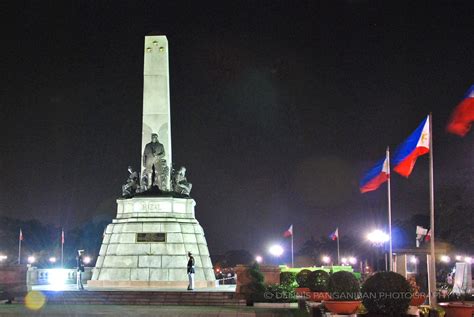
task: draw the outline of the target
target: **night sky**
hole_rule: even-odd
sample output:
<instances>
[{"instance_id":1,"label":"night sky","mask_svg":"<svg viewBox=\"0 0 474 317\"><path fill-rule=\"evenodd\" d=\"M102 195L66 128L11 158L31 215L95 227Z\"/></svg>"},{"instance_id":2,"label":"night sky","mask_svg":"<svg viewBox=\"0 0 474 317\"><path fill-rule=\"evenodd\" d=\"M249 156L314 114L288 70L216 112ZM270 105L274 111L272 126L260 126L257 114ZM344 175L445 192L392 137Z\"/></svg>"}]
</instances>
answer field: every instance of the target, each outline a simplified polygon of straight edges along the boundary
<instances>
[{"instance_id":1,"label":"night sky","mask_svg":"<svg viewBox=\"0 0 474 317\"><path fill-rule=\"evenodd\" d=\"M69 229L90 219L112 219L116 213L116 200L128 175L127 165L140 166L143 84L143 41L146 34L166 34L170 49L170 80L173 162L188 167L188 180L193 183L192 197L197 201L196 216L205 231L212 255L236 248L259 252L278 239L290 224L294 224L296 250L311 236L327 235L338 226L342 236L349 234L359 238L369 229L384 223L386 212L386 187L364 195L359 194L358 182L365 170L384 156L386 145L395 148L416 128L429 112L433 112L435 179L436 191L461 185L474 195L473 168L473 133L461 138L443 132L449 115L474 80L474 1L381 1L347 0L343 1L222 1L218 4L197 1L12 1L15 7L3 8L16 22L3 25L0 86L1 142L0 215L26 219L34 218ZM393 220L429 212L428 175L428 156L422 156L409 179L394 175L392 181Z\"/></svg>"}]
</instances>

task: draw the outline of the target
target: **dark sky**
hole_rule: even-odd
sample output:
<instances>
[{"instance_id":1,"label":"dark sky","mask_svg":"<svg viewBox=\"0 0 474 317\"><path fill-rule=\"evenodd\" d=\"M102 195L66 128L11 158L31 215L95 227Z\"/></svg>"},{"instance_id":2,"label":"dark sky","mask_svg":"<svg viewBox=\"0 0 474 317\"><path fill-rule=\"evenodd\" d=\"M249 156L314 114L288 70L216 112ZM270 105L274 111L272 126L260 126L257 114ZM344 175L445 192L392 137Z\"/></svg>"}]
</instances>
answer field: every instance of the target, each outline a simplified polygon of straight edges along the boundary
<instances>
[{"instance_id":1,"label":"dark sky","mask_svg":"<svg viewBox=\"0 0 474 317\"><path fill-rule=\"evenodd\" d=\"M383 156L387 145L394 147L410 134L429 112L433 112L434 127L435 183L437 191L444 187L465 186L473 194L473 132L463 139L445 134L444 127L451 111L474 81L474 1L395 1L333 0L329 1L222 1L218 4L200 1L12 1L13 7L3 8L15 22L3 24L0 97L2 125L0 215L25 219L34 218L70 228L93 217L112 219L130 163L137 168L140 164L144 36L152 31L167 35L170 48L170 76L173 158L174 164L187 166L196 202L196 215L205 230L211 253L240 248L256 252L264 249L294 223L296 249L311 236L327 235L339 225L341 235L353 234L357 236L383 221L386 213L386 189L363 195L358 193L358 181L365 170ZM415 213L428 213L428 156L420 158L409 180L394 175L392 183L393 217L401 220Z\"/></svg>"}]
</instances>

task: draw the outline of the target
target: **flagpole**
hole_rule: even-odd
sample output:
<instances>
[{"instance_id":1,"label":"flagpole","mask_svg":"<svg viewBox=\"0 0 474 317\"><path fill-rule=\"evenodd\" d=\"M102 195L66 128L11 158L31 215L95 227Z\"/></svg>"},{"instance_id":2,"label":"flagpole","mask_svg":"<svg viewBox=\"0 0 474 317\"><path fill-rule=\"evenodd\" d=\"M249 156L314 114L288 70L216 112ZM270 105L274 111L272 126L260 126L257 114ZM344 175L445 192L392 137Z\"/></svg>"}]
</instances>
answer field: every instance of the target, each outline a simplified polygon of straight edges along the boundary
<instances>
[{"instance_id":1,"label":"flagpole","mask_svg":"<svg viewBox=\"0 0 474 317\"><path fill-rule=\"evenodd\" d=\"M389 271L393 271L392 240L392 224L391 203L391 190L390 159L390 151L388 146L387 145L386 154L386 158L388 166L387 170L388 172L387 186L388 204L388 217L389 237Z\"/></svg>"},{"instance_id":2,"label":"flagpole","mask_svg":"<svg viewBox=\"0 0 474 317\"><path fill-rule=\"evenodd\" d=\"M65 267L64 266L63 264L64 244L64 232L62 227L61 238L61 268Z\"/></svg>"},{"instance_id":3,"label":"flagpole","mask_svg":"<svg viewBox=\"0 0 474 317\"><path fill-rule=\"evenodd\" d=\"M430 240L430 250L429 273L430 271L428 287L429 285L429 304L433 307L437 304L436 297L436 282L435 251L435 235L434 202L434 183L433 160L433 149L432 126L432 112L429 115L429 154L430 152L429 161L429 171L430 209L430 229L431 233Z\"/></svg>"},{"instance_id":4,"label":"flagpole","mask_svg":"<svg viewBox=\"0 0 474 317\"><path fill-rule=\"evenodd\" d=\"M18 265L22 264L21 263L21 249L22 233L20 228L19 244L18 253Z\"/></svg>"},{"instance_id":5,"label":"flagpole","mask_svg":"<svg viewBox=\"0 0 474 317\"><path fill-rule=\"evenodd\" d=\"M294 268L294 246L293 241L294 229L293 232L291 236L291 254L292 268Z\"/></svg>"},{"instance_id":6,"label":"flagpole","mask_svg":"<svg viewBox=\"0 0 474 317\"><path fill-rule=\"evenodd\" d=\"M340 265L340 255L339 240L340 235L337 227L337 257L338 261L337 264Z\"/></svg>"}]
</instances>

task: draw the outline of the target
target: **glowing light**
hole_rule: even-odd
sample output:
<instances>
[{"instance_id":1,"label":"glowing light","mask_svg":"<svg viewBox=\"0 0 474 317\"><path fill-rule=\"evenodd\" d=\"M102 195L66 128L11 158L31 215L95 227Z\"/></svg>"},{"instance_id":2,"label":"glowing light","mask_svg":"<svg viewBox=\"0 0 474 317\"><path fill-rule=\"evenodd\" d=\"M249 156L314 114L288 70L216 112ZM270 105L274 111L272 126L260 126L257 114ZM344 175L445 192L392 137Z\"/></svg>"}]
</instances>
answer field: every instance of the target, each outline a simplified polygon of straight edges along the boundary
<instances>
[{"instance_id":1,"label":"glowing light","mask_svg":"<svg viewBox=\"0 0 474 317\"><path fill-rule=\"evenodd\" d=\"M46 301L45 296L39 291L30 291L25 297L24 302L25 300L25 305L28 309L36 311L37 310L41 309L44 305Z\"/></svg>"},{"instance_id":2,"label":"glowing light","mask_svg":"<svg viewBox=\"0 0 474 317\"><path fill-rule=\"evenodd\" d=\"M343 264L347 264L348 263L348 259L344 257L342 259L341 257L341 261Z\"/></svg>"},{"instance_id":3,"label":"glowing light","mask_svg":"<svg viewBox=\"0 0 474 317\"><path fill-rule=\"evenodd\" d=\"M56 263L57 260L56 257L50 257L49 260L49 262L54 263Z\"/></svg>"},{"instance_id":4,"label":"glowing light","mask_svg":"<svg viewBox=\"0 0 474 317\"><path fill-rule=\"evenodd\" d=\"M27 259L28 263L30 263L31 264L36 262L36 258L33 256L29 256Z\"/></svg>"},{"instance_id":5,"label":"glowing light","mask_svg":"<svg viewBox=\"0 0 474 317\"><path fill-rule=\"evenodd\" d=\"M389 241L389 237L387 234L380 230L375 230L367 235L367 239L373 243L376 244L382 244L388 241Z\"/></svg>"},{"instance_id":6,"label":"glowing light","mask_svg":"<svg viewBox=\"0 0 474 317\"><path fill-rule=\"evenodd\" d=\"M462 256L458 255L456 256L455 257L456 261L462 261Z\"/></svg>"},{"instance_id":7,"label":"glowing light","mask_svg":"<svg viewBox=\"0 0 474 317\"><path fill-rule=\"evenodd\" d=\"M255 257L255 261L258 263L262 263L263 259L262 256L258 255Z\"/></svg>"},{"instance_id":8,"label":"glowing light","mask_svg":"<svg viewBox=\"0 0 474 317\"><path fill-rule=\"evenodd\" d=\"M8 257L5 255L0 255L0 261L3 261L7 259Z\"/></svg>"},{"instance_id":9,"label":"glowing light","mask_svg":"<svg viewBox=\"0 0 474 317\"><path fill-rule=\"evenodd\" d=\"M467 257L464 258L464 261L467 263L472 263L472 258L467 256Z\"/></svg>"},{"instance_id":10,"label":"glowing light","mask_svg":"<svg viewBox=\"0 0 474 317\"><path fill-rule=\"evenodd\" d=\"M280 257L283 253L284 252L283 248L279 245L274 245L269 248L269 253L273 255L273 256Z\"/></svg>"},{"instance_id":11,"label":"glowing light","mask_svg":"<svg viewBox=\"0 0 474 317\"><path fill-rule=\"evenodd\" d=\"M410 259L410 261L411 263L416 264L418 263L418 258L414 256L413 255Z\"/></svg>"},{"instance_id":12,"label":"glowing light","mask_svg":"<svg viewBox=\"0 0 474 317\"><path fill-rule=\"evenodd\" d=\"M48 280L49 284L53 285L55 289L61 289L62 287L65 283L68 278L68 271L65 269L52 269L51 271L50 269L48 276Z\"/></svg>"},{"instance_id":13,"label":"glowing light","mask_svg":"<svg viewBox=\"0 0 474 317\"><path fill-rule=\"evenodd\" d=\"M91 258L89 256L85 256L83 259L83 263L85 264L89 264L91 262Z\"/></svg>"},{"instance_id":14,"label":"glowing light","mask_svg":"<svg viewBox=\"0 0 474 317\"><path fill-rule=\"evenodd\" d=\"M349 263L353 265L355 265L357 263L357 259L354 257L350 257L349 259Z\"/></svg>"},{"instance_id":15,"label":"glowing light","mask_svg":"<svg viewBox=\"0 0 474 317\"><path fill-rule=\"evenodd\" d=\"M445 263L449 263L451 260L452 259L448 256L446 255L442 255L444 256L441 256L440 260Z\"/></svg>"},{"instance_id":16,"label":"glowing light","mask_svg":"<svg viewBox=\"0 0 474 317\"><path fill-rule=\"evenodd\" d=\"M331 258L328 256L323 256L322 258L322 262L326 264L329 264L331 262Z\"/></svg>"}]
</instances>

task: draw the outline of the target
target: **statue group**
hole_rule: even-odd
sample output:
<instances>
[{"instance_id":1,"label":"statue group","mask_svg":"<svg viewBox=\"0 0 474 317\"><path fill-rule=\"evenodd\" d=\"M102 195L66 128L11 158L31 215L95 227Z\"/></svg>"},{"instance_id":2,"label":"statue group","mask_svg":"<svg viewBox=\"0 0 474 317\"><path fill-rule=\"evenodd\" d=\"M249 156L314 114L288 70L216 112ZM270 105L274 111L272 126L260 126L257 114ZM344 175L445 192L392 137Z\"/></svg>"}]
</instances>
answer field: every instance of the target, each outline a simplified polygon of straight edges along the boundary
<instances>
[{"instance_id":1,"label":"statue group","mask_svg":"<svg viewBox=\"0 0 474 317\"><path fill-rule=\"evenodd\" d=\"M132 197L138 193L143 193L151 189L155 186L164 192L168 191L167 186L169 171L165 157L165 152L163 144L158 141L158 134L153 133L151 137L151 142L145 145L143 156L143 170L141 180L138 174L130 165L128 168L129 176L126 182L122 187L122 196L127 198ZM189 196L192 188L192 184L188 182L185 174L187 169L183 166L177 170L173 169L171 174L171 191L180 195Z\"/></svg>"}]
</instances>

